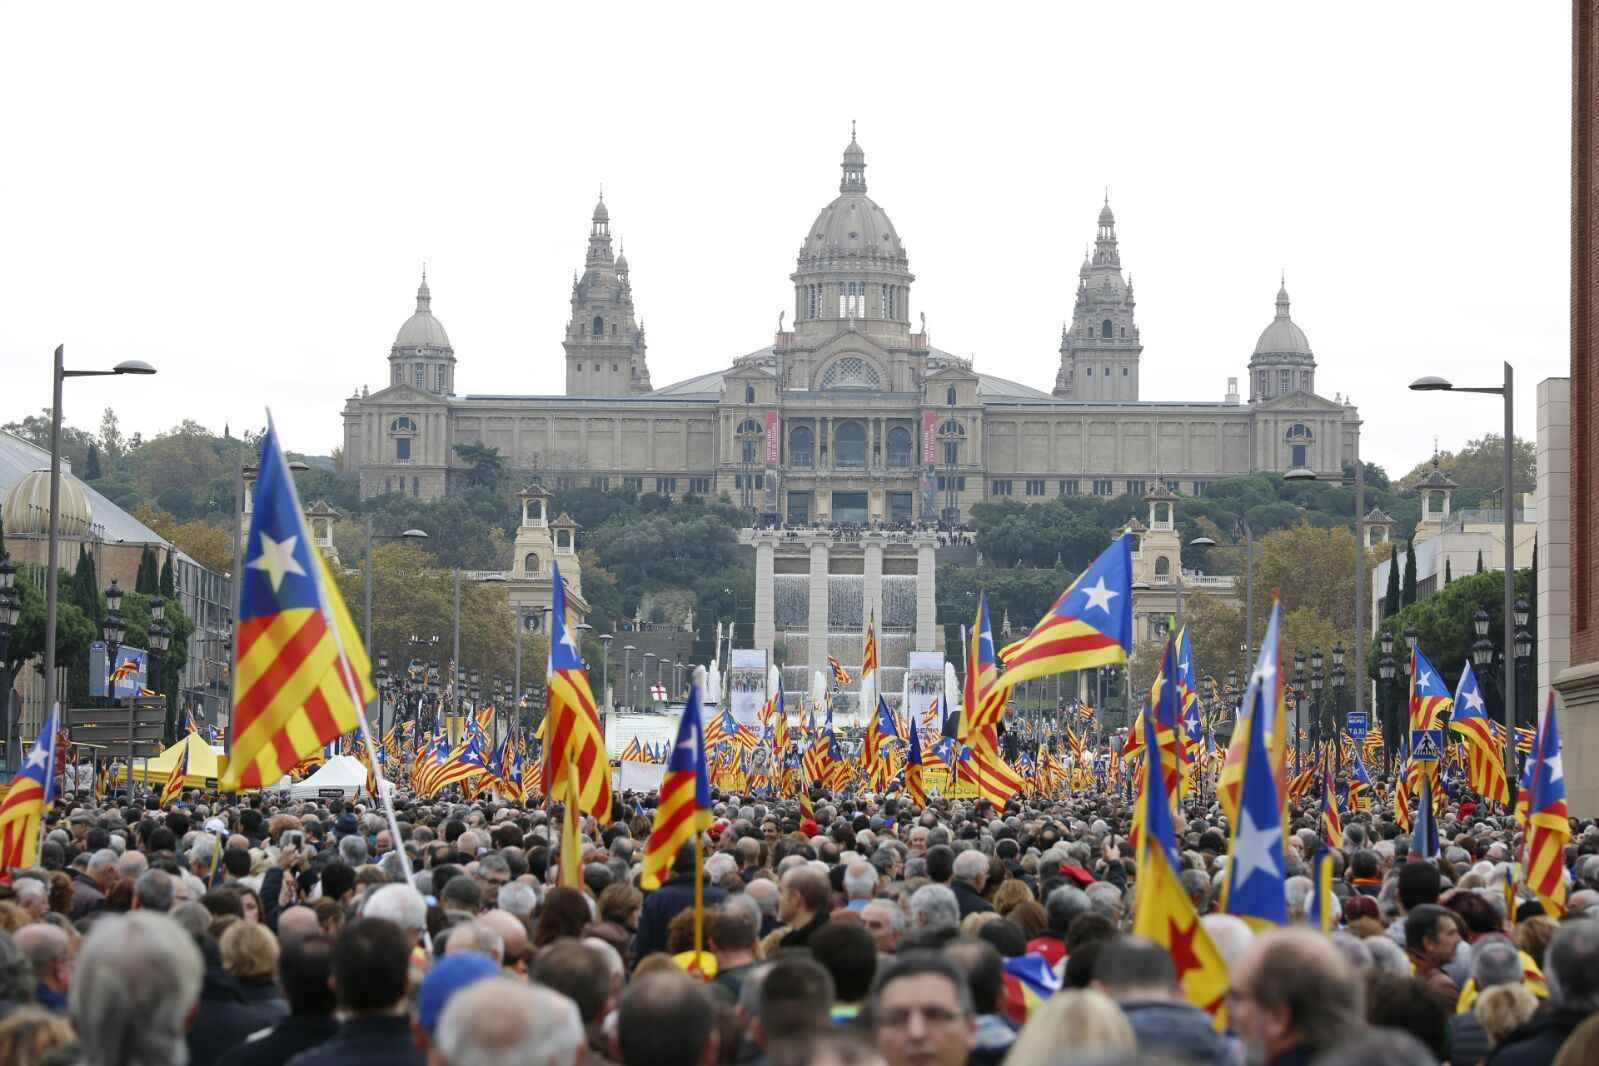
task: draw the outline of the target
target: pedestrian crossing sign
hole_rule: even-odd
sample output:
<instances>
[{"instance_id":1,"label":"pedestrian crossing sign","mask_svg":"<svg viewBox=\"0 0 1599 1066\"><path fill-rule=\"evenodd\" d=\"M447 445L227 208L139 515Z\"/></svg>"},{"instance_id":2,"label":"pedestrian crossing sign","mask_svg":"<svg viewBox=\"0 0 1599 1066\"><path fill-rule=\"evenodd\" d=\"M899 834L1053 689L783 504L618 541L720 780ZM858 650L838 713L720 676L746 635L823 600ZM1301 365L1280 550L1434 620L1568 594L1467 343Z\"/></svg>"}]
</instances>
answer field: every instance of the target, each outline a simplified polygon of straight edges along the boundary
<instances>
[{"instance_id":1,"label":"pedestrian crossing sign","mask_svg":"<svg viewBox=\"0 0 1599 1066\"><path fill-rule=\"evenodd\" d=\"M1442 759L1443 735L1442 730L1414 730L1411 735L1411 759L1417 761L1436 762Z\"/></svg>"}]
</instances>

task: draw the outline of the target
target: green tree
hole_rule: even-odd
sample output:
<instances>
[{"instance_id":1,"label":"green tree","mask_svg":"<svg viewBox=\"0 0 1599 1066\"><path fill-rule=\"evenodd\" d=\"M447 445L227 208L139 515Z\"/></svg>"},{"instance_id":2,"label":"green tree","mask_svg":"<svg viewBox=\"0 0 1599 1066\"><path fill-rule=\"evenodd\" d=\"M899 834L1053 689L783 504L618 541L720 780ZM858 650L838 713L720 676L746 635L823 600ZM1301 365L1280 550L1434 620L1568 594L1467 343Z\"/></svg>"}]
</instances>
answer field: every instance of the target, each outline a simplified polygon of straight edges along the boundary
<instances>
[{"instance_id":1,"label":"green tree","mask_svg":"<svg viewBox=\"0 0 1599 1066\"><path fill-rule=\"evenodd\" d=\"M108 406L104 410L101 418L98 442L106 457L114 463L122 459L126 453L127 442L120 429L118 418L113 408Z\"/></svg>"},{"instance_id":2,"label":"green tree","mask_svg":"<svg viewBox=\"0 0 1599 1066\"><path fill-rule=\"evenodd\" d=\"M1477 553L1475 574L1480 574L1484 572L1484 563L1482 550L1479 548Z\"/></svg>"},{"instance_id":3,"label":"green tree","mask_svg":"<svg viewBox=\"0 0 1599 1066\"><path fill-rule=\"evenodd\" d=\"M90 625L91 641L101 639L105 614L105 609L94 560L84 545L80 545L80 553L64 600L73 604ZM66 692L68 700L79 707L85 705L89 691L89 678L87 656L66 658L58 651L58 662L67 665Z\"/></svg>"},{"instance_id":4,"label":"green tree","mask_svg":"<svg viewBox=\"0 0 1599 1066\"><path fill-rule=\"evenodd\" d=\"M1402 582L1401 604L1408 607L1417 601L1417 587L1418 579L1414 540L1407 541L1407 551L1405 559L1405 567Z\"/></svg>"},{"instance_id":5,"label":"green tree","mask_svg":"<svg viewBox=\"0 0 1599 1066\"><path fill-rule=\"evenodd\" d=\"M1446 586L1452 582L1452 570L1450 560L1446 557L1445 561L1444 578L1444 585Z\"/></svg>"},{"instance_id":6,"label":"green tree","mask_svg":"<svg viewBox=\"0 0 1599 1066\"><path fill-rule=\"evenodd\" d=\"M15 590L19 597L19 616L7 648L5 663L6 675L14 678L22 665L43 655L46 614L45 607L44 574L41 568L26 564L19 566ZM100 637L95 625L68 597L58 601L56 633L58 663L67 667L81 657L86 662L89 644ZM59 579L65 587L70 587L71 575L62 570Z\"/></svg>"},{"instance_id":7,"label":"green tree","mask_svg":"<svg viewBox=\"0 0 1599 1066\"><path fill-rule=\"evenodd\" d=\"M1383 613L1385 618L1394 616L1402 607L1401 598L1401 569L1397 553L1397 546L1390 541L1390 564L1385 592Z\"/></svg>"},{"instance_id":8,"label":"green tree","mask_svg":"<svg viewBox=\"0 0 1599 1066\"><path fill-rule=\"evenodd\" d=\"M97 443L91 442L89 446L86 458L83 478L87 481L96 481L102 478L102 473L99 449Z\"/></svg>"},{"instance_id":9,"label":"green tree","mask_svg":"<svg viewBox=\"0 0 1599 1066\"><path fill-rule=\"evenodd\" d=\"M504 470L504 459L498 448L475 443L453 445L453 450L457 457L469 467L468 482L471 486L493 487L499 483Z\"/></svg>"},{"instance_id":10,"label":"green tree","mask_svg":"<svg viewBox=\"0 0 1599 1066\"><path fill-rule=\"evenodd\" d=\"M1503 485L1503 435L1486 434L1470 440L1457 452L1441 452L1436 457L1439 468L1465 489L1499 492ZM1536 447L1534 442L1518 437L1513 446L1513 484L1516 491L1532 486L1536 480ZM1433 460L1429 459L1415 466L1401 481L1408 486L1423 478L1431 468Z\"/></svg>"},{"instance_id":11,"label":"green tree","mask_svg":"<svg viewBox=\"0 0 1599 1066\"><path fill-rule=\"evenodd\" d=\"M160 594L169 601L175 596L175 577L173 563L173 553L168 551L163 562L159 579Z\"/></svg>"},{"instance_id":12,"label":"green tree","mask_svg":"<svg viewBox=\"0 0 1599 1066\"><path fill-rule=\"evenodd\" d=\"M151 547L146 545L141 552L141 556L136 576L134 591L143 595L155 594L159 588L159 572L156 562L155 555Z\"/></svg>"}]
</instances>

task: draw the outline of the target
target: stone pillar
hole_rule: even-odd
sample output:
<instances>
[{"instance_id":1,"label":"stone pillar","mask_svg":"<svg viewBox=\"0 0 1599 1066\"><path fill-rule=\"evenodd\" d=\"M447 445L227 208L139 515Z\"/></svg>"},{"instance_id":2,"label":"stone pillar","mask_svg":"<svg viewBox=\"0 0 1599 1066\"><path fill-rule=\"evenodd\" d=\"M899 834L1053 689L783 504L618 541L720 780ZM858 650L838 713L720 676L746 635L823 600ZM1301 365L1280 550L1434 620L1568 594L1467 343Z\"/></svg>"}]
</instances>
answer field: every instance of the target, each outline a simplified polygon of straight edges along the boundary
<instances>
[{"instance_id":1,"label":"stone pillar","mask_svg":"<svg viewBox=\"0 0 1599 1066\"><path fill-rule=\"evenodd\" d=\"M1536 644L1538 688L1535 694L1535 710L1544 707L1553 680L1569 663L1570 627L1570 378L1548 378L1537 385L1536 445L1537 467L1535 490L1538 550Z\"/></svg>"},{"instance_id":2,"label":"stone pillar","mask_svg":"<svg viewBox=\"0 0 1599 1066\"><path fill-rule=\"evenodd\" d=\"M864 542L863 616L863 641L865 623L875 616L878 635L880 661L882 653L881 635L883 623L882 584L883 542L876 537L868 536Z\"/></svg>"},{"instance_id":3,"label":"stone pillar","mask_svg":"<svg viewBox=\"0 0 1599 1066\"><path fill-rule=\"evenodd\" d=\"M770 535L757 535L756 548L754 616L754 646L775 653L776 644L775 613L774 542Z\"/></svg>"},{"instance_id":4,"label":"stone pillar","mask_svg":"<svg viewBox=\"0 0 1599 1066\"><path fill-rule=\"evenodd\" d=\"M943 644L936 618L936 598L935 579L936 569L935 552L936 540L931 534L921 534L916 539L917 553L915 650L924 652L941 651Z\"/></svg>"},{"instance_id":5,"label":"stone pillar","mask_svg":"<svg viewBox=\"0 0 1599 1066\"><path fill-rule=\"evenodd\" d=\"M811 672L819 670L828 676L827 656L828 604L828 569L829 555L827 538L823 536L813 540L810 546L809 605L808 614L808 666Z\"/></svg>"}]
</instances>

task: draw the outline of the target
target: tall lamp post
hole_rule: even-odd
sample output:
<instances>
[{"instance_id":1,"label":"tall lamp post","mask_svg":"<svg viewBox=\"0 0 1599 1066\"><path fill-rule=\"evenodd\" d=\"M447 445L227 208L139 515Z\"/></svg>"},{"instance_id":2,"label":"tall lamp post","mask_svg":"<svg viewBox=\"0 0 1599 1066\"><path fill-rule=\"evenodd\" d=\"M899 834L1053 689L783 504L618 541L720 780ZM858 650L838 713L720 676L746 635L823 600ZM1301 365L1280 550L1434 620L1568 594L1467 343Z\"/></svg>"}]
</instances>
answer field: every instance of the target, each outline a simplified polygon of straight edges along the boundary
<instances>
[{"instance_id":1,"label":"tall lamp post","mask_svg":"<svg viewBox=\"0 0 1599 1066\"><path fill-rule=\"evenodd\" d=\"M1514 490L1514 416L1513 411L1514 377L1513 370L1508 361L1503 363L1503 385L1492 387L1460 387L1441 377L1429 376L1418 379L1409 386L1411 390L1501 395L1503 402L1502 534L1504 555L1503 610L1503 647L1508 651L1515 647L1515 601L1514 514L1512 504L1512 494ZM1513 684L1504 687L1505 764L1507 775L1515 765L1516 692Z\"/></svg>"},{"instance_id":2,"label":"tall lamp post","mask_svg":"<svg viewBox=\"0 0 1599 1066\"><path fill-rule=\"evenodd\" d=\"M161 596L155 596L149 601L148 610L150 620L147 632L147 641L149 656L149 678L152 689L162 696L166 696L161 680L162 661L170 644L171 630L164 621L165 601ZM163 707L163 721L165 726L169 726L172 737L176 741L176 722Z\"/></svg>"},{"instance_id":3,"label":"tall lamp post","mask_svg":"<svg viewBox=\"0 0 1599 1066\"><path fill-rule=\"evenodd\" d=\"M653 704L653 696L649 691L649 673L651 666L651 660L656 658L656 654L647 652L643 656L643 663L641 672L640 699L641 704L646 702L644 697L649 696L649 703Z\"/></svg>"},{"instance_id":4,"label":"tall lamp post","mask_svg":"<svg viewBox=\"0 0 1599 1066\"><path fill-rule=\"evenodd\" d=\"M364 640L369 656L373 650L373 589L374 571L373 548L380 541L405 541L416 545L429 538L428 533L418 528L408 529L399 534L375 534L373 527L373 517L369 512L365 521L366 547L363 570L364 598Z\"/></svg>"},{"instance_id":5,"label":"tall lamp post","mask_svg":"<svg viewBox=\"0 0 1599 1066\"><path fill-rule=\"evenodd\" d=\"M12 681L6 665L10 639L20 614L20 603L14 588L16 568L11 562L8 554L0 554L0 736L3 740L3 747L0 752L5 757L5 768L9 774L17 770L13 749L15 725L12 720Z\"/></svg>"},{"instance_id":6,"label":"tall lamp post","mask_svg":"<svg viewBox=\"0 0 1599 1066\"><path fill-rule=\"evenodd\" d=\"M1532 704L1528 691L1530 674L1529 669L1534 643L1533 635L1528 627L1530 608L1526 600L1519 598L1515 601L1514 610L1516 622L1515 641L1516 683L1517 687L1517 707L1530 709ZM1526 710L1518 712L1523 717L1527 717Z\"/></svg>"},{"instance_id":7,"label":"tall lamp post","mask_svg":"<svg viewBox=\"0 0 1599 1066\"><path fill-rule=\"evenodd\" d=\"M1311 694L1311 712L1312 726L1319 742L1322 714L1322 693L1326 679L1323 669L1325 660L1319 647L1314 647L1311 656L1312 671L1310 676ZM1303 757L1301 753L1299 769L1303 770Z\"/></svg>"},{"instance_id":8,"label":"tall lamp post","mask_svg":"<svg viewBox=\"0 0 1599 1066\"><path fill-rule=\"evenodd\" d=\"M1346 649L1340 640L1332 649L1332 668L1331 682L1333 693L1331 724L1334 749L1334 767L1341 765L1342 745L1342 692L1347 680L1345 665ZM1325 745L1326 727L1324 723L1323 738Z\"/></svg>"},{"instance_id":9,"label":"tall lamp post","mask_svg":"<svg viewBox=\"0 0 1599 1066\"><path fill-rule=\"evenodd\" d=\"M632 702L632 689L631 654L637 650L636 646L629 644L624 646L624 683L623 704L630 709L634 706Z\"/></svg>"},{"instance_id":10,"label":"tall lamp post","mask_svg":"<svg viewBox=\"0 0 1599 1066\"><path fill-rule=\"evenodd\" d=\"M1393 655L1394 637L1391 630L1384 630L1380 639L1381 655L1378 666L1381 685L1381 718L1383 730L1385 769L1392 770L1392 752L1399 731L1392 690L1397 668Z\"/></svg>"},{"instance_id":11,"label":"tall lamp post","mask_svg":"<svg viewBox=\"0 0 1599 1066\"><path fill-rule=\"evenodd\" d=\"M608 655L609 647L614 638L612 633L602 633L599 638L602 645L602 690L601 699L607 716L611 711L612 707L610 677L608 666Z\"/></svg>"},{"instance_id":12,"label":"tall lamp post","mask_svg":"<svg viewBox=\"0 0 1599 1066\"><path fill-rule=\"evenodd\" d=\"M1296 760L1298 755L1299 736L1302 732L1303 709L1306 698L1306 676L1305 669L1306 659L1303 651L1296 651L1294 658L1295 716L1295 746Z\"/></svg>"},{"instance_id":13,"label":"tall lamp post","mask_svg":"<svg viewBox=\"0 0 1599 1066\"><path fill-rule=\"evenodd\" d=\"M50 476L46 588L46 608L44 662L45 682L44 715L50 714L57 702L56 671L56 629L58 605L60 450L63 386L65 378L122 375L150 375L156 372L153 366L138 360L125 360L109 370L69 370L64 367L64 346L57 346L54 352L50 444ZM130 798L131 794L131 764L130 760Z\"/></svg>"},{"instance_id":14,"label":"tall lamp post","mask_svg":"<svg viewBox=\"0 0 1599 1066\"><path fill-rule=\"evenodd\" d=\"M115 672L118 650L125 636L125 626L120 611L123 594L114 578L105 594L108 609L103 622L102 634L106 647L108 697L112 706L116 706L115 683L109 676ZM128 795L131 801L134 793L133 772L134 752L135 712L130 704L127 747L128 773Z\"/></svg>"}]
</instances>

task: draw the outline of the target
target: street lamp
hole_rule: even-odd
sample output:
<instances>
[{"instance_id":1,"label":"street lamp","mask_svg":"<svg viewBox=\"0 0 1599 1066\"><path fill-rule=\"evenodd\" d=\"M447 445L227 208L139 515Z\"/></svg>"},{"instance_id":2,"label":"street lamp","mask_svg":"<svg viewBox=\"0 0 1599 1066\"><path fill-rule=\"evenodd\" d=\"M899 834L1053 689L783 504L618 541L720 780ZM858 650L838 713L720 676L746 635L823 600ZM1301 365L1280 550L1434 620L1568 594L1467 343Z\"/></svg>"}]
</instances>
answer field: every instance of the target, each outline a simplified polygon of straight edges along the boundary
<instances>
[{"instance_id":1,"label":"street lamp","mask_svg":"<svg viewBox=\"0 0 1599 1066\"><path fill-rule=\"evenodd\" d=\"M373 515L368 512L365 523L366 549L363 562L364 604L364 640L369 652L373 645L373 617L374 545L380 541L404 541L415 545L429 538L429 534L418 528L408 529L397 535L375 533L373 527ZM379 716L381 721L382 710L380 705Z\"/></svg>"},{"instance_id":2,"label":"street lamp","mask_svg":"<svg viewBox=\"0 0 1599 1066\"><path fill-rule=\"evenodd\" d=\"M611 690L608 666L608 650L615 635L608 633L600 634L599 639L602 645L602 689L601 700L607 713L611 712Z\"/></svg>"},{"instance_id":3,"label":"street lamp","mask_svg":"<svg viewBox=\"0 0 1599 1066\"><path fill-rule=\"evenodd\" d=\"M632 653L638 650L634 645L629 644L624 646L624 705L630 709L634 706L632 702L632 676L630 662Z\"/></svg>"},{"instance_id":4,"label":"street lamp","mask_svg":"<svg viewBox=\"0 0 1599 1066\"><path fill-rule=\"evenodd\" d=\"M1503 365L1502 385L1492 387L1458 387L1443 377L1429 376L1415 380L1410 386L1413 391L1470 393L1501 396L1503 401L1502 532L1504 556L1503 575L1503 646L1507 651L1515 646L1515 628L1514 603L1515 599L1514 518L1512 495L1514 488L1514 373L1507 360ZM1515 744L1516 698L1513 686L1506 686L1504 706L1505 747L1504 760L1507 774L1511 773L1515 763Z\"/></svg>"},{"instance_id":5,"label":"street lamp","mask_svg":"<svg viewBox=\"0 0 1599 1066\"><path fill-rule=\"evenodd\" d=\"M120 611L123 594L114 578L105 594L108 609L103 622L102 635L106 646L107 682L107 694L112 706L116 705L114 673L117 663L117 653L125 635L125 627ZM127 751L128 795L131 800L134 793L133 772L134 748L134 713L130 710L128 729Z\"/></svg>"},{"instance_id":6,"label":"street lamp","mask_svg":"<svg viewBox=\"0 0 1599 1066\"><path fill-rule=\"evenodd\" d=\"M1334 766L1341 764L1341 750L1342 728L1340 720L1341 714L1341 698L1342 690L1346 682L1345 662L1345 649L1340 640L1333 648L1333 670L1331 681L1333 688L1333 707L1331 719L1331 727L1334 740L1335 754ZM1324 726L1323 733L1323 742L1325 743L1326 730Z\"/></svg>"},{"instance_id":7,"label":"street lamp","mask_svg":"<svg viewBox=\"0 0 1599 1066\"><path fill-rule=\"evenodd\" d=\"M1325 679L1323 671L1324 658L1318 646L1312 649L1311 661L1312 669L1310 682L1312 695L1311 708L1313 727L1319 733L1319 723L1321 719L1321 693ZM1303 759L1302 747L1303 737L1296 738L1296 752L1299 756L1299 768L1302 769Z\"/></svg>"},{"instance_id":8,"label":"street lamp","mask_svg":"<svg viewBox=\"0 0 1599 1066\"><path fill-rule=\"evenodd\" d=\"M63 385L64 379L74 377L125 375L150 375L156 372L153 366L138 360L125 360L110 370L67 370L64 366L64 346L57 346L54 352L50 447L50 476L46 590L45 644L44 653L45 687L43 713L48 717L57 703L56 672L56 629L58 606L60 452Z\"/></svg>"},{"instance_id":9,"label":"street lamp","mask_svg":"<svg viewBox=\"0 0 1599 1066\"><path fill-rule=\"evenodd\" d=\"M655 653L645 652L643 658L640 680L640 703L653 702L653 695L648 692L649 684L648 680L651 661L656 658ZM649 700L644 699L648 696Z\"/></svg>"},{"instance_id":10,"label":"street lamp","mask_svg":"<svg viewBox=\"0 0 1599 1066\"><path fill-rule=\"evenodd\" d=\"M1418 633L1413 623L1406 626L1403 634L1407 647L1407 653L1404 668L1406 676L1410 676L1418 639Z\"/></svg>"},{"instance_id":11,"label":"street lamp","mask_svg":"<svg viewBox=\"0 0 1599 1066\"><path fill-rule=\"evenodd\" d=\"M1396 663L1392 654L1394 647L1394 637L1392 631L1385 629L1380 637L1381 657L1379 661L1379 677L1382 683L1383 698L1382 715L1383 720L1385 765L1391 766L1391 758L1392 746L1396 743L1398 728L1395 718L1392 695L1392 686L1397 670Z\"/></svg>"},{"instance_id":12,"label":"street lamp","mask_svg":"<svg viewBox=\"0 0 1599 1066\"><path fill-rule=\"evenodd\" d=\"M1302 731L1303 710L1306 699L1306 675L1305 671L1306 657L1301 649L1295 653L1294 659L1295 713L1295 729L1296 735L1295 742L1296 762L1299 757L1299 741L1298 736Z\"/></svg>"},{"instance_id":13,"label":"street lamp","mask_svg":"<svg viewBox=\"0 0 1599 1066\"><path fill-rule=\"evenodd\" d=\"M12 751L12 736L13 724L11 719L12 685L10 674L6 666L11 635L20 615L20 602L14 587L16 567L10 561L9 554L0 554L0 738L4 739L0 752L4 755L7 772L14 772L16 767Z\"/></svg>"}]
</instances>

